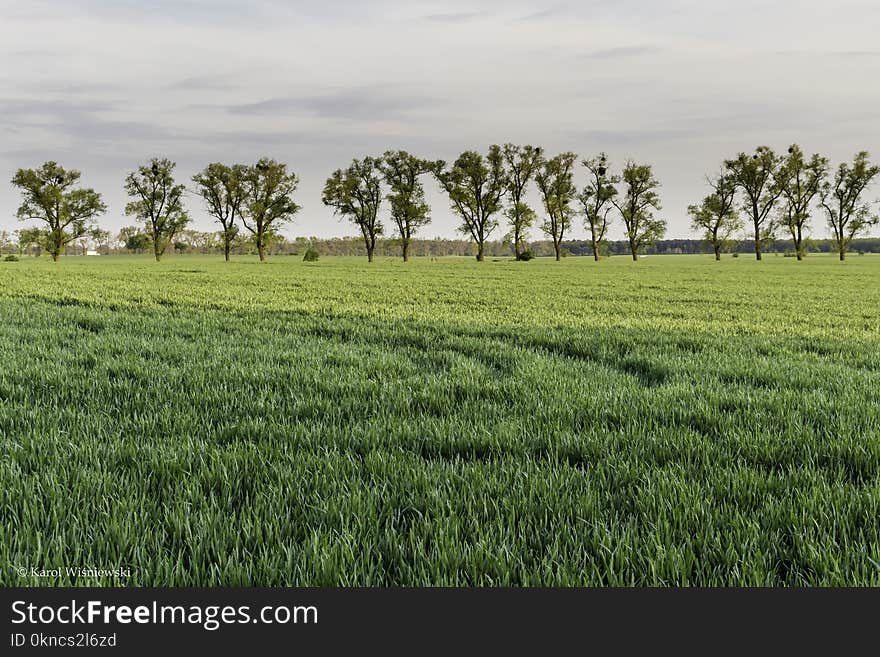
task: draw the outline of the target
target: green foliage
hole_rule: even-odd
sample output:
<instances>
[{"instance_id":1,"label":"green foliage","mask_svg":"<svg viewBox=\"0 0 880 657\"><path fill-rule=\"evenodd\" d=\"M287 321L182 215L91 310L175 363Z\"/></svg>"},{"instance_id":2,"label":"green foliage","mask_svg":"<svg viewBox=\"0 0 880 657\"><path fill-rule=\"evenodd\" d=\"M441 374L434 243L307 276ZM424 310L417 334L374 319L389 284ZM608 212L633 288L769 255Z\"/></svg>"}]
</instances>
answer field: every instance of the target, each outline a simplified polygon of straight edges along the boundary
<instances>
[{"instance_id":1,"label":"green foliage","mask_svg":"<svg viewBox=\"0 0 880 657\"><path fill-rule=\"evenodd\" d=\"M587 168L589 175L588 182L578 197L585 219L585 225L590 232L591 242L594 258L597 262L603 255L607 255L607 233L610 222L610 215L614 207L613 201L618 193L616 187L621 181L621 176L610 173L606 154L604 152L593 158L582 161L583 166Z\"/></svg>"},{"instance_id":2,"label":"green foliage","mask_svg":"<svg viewBox=\"0 0 880 657\"><path fill-rule=\"evenodd\" d=\"M32 242L39 243L57 261L67 245L74 240L89 234L95 227L92 220L107 211L100 195L92 189L75 187L81 177L81 172L74 170L67 170L51 160L37 169L18 169L11 182L22 191L23 200L17 212L19 220L40 220L46 228L28 234Z\"/></svg>"},{"instance_id":3,"label":"green foliage","mask_svg":"<svg viewBox=\"0 0 880 657\"><path fill-rule=\"evenodd\" d=\"M826 181L821 190L821 204L826 212L827 222L836 243L840 260L844 260L850 244L855 237L880 223L880 217L864 198L864 194L869 185L880 175L880 166L872 165L869 160L869 154L864 151L857 154L851 164L841 163L835 173L833 181Z\"/></svg>"},{"instance_id":4,"label":"green foliage","mask_svg":"<svg viewBox=\"0 0 880 657\"><path fill-rule=\"evenodd\" d=\"M306 251L303 257L303 262L317 262L319 259L319 254L317 250L313 248L309 247Z\"/></svg>"},{"instance_id":5,"label":"green foliage","mask_svg":"<svg viewBox=\"0 0 880 657\"><path fill-rule=\"evenodd\" d=\"M533 179L543 160L543 148L529 145L521 146L508 143L503 146L502 154L505 169L506 187L506 193L510 204L504 213L507 218L513 232L514 255L517 260L527 260L531 258L522 258L525 239L536 218L536 212L525 202L528 184Z\"/></svg>"},{"instance_id":6,"label":"green foliage","mask_svg":"<svg viewBox=\"0 0 880 657\"><path fill-rule=\"evenodd\" d=\"M435 163L414 156L405 151L387 151L378 165L384 179L390 190L386 197L391 207L391 217L396 225L401 244L404 261L408 261L410 241L419 229L430 223L430 208L425 198L424 188L420 179L423 175L433 171Z\"/></svg>"},{"instance_id":7,"label":"green foliage","mask_svg":"<svg viewBox=\"0 0 880 657\"><path fill-rule=\"evenodd\" d=\"M175 184L173 174L176 163L164 158L152 158L148 164L140 165L136 171L130 173L125 179L125 189L128 195L134 199L126 205L125 214L136 218L144 222L154 253L155 260L159 261L169 245L173 244L175 236L186 227L190 220L182 200L187 188L182 184Z\"/></svg>"},{"instance_id":8,"label":"green foliage","mask_svg":"<svg viewBox=\"0 0 880 657\"><path fill-rule=\"evenodd\" d=\"M134 232L127 236L125 240L125 248L136 253L142 253L151 247L152 241L149 235L143 232Z\"/></svg>"},{"instance_id":9,"label":"green foliage","mask_svg":"<svg viewBox=\"0 0 880 657\"><path fill-rule=\"evenodd\" d=\"M264 157L254 165L246 168L240 173L243 177L244 196L241 212L242 224L253 236L261 262L265 262L267 248L283 225L291 222L301 208L293 199L293 195L298 187L299 179L295 173L288 171L286 164Z\"/></svg>"},{"instance_id":10,"label":"green foliage","mask_svg":"<svg viewBox=\"0 0 880 657\"><path fill-rule=\"evenodd\" d=\"M134 257L74 259L61 270L34 258L0 269L0 436L0 564L126 564L134 577L118 584L164 586L413 585L880 585L880 371L880 257L868 255L840 267L833 257L815 256L800 265L779 256L760 267L731 259L710 263L700 256L654 257L637 266L615 257L597 267L581 258L529 263L414 259L403 273L398 262L379 261L367 272L360 258L326 258L319 268L287 257L270 268L254 267L256 257L226 264L213 257L182 256L157 269ZM94 578L22 579L4 567L0 585L111 584Z\"/></svg>"},{"instance_id":11,"label":"green foliage","mask_svg":"<svg viewBox=\"0 0 880 657\"><path fill-rule=\"evenodd\" d=\"M29 229L20 229L16 231L17 241L18 246L21 253L25 252L35 245L41 248L45 241L45 231L35 228Z\"/></svg>"},{"instance_id":12,"label":"green foliage","mask_svg":"<svg viewBox=\"0 0 880 657\"><path fill-rule=\"evenodd\" d=\"M17 256L13 254L9 254L4 257L4 261L7 262L18 262L19 260L18 256Z\"/></svg>"},{"instance_id":13,"label":"green foliage","mask_svg":"<svg viewBox=\"0 0 880 657\"><path fill-rule=\"evenodd\" d=\"M503 208L502 200L508 184L507 175L504 169L504 160L501 149L498 145L491 145L486 157L475 151L467 151L461 154L449 168L444 161L434 162L434 172L442 188L450 198L452 209L462 221L459 231L470 236L477 246L477 260L482 262L484 258L485 242L499 225L496 216Z\"/></svg>"},{"instance_id":14,"label":"green foliage","mask_svg":"<svg viewBox=\"0 0 880 657\"><path fill-rule=\"evenodd\" d=\"M661 183L654 177L651 165L641 165L629 160L625 165L621 179L625 187L623 197L620 201L616 195L610 200L618 210L625 225L633 261L637 260L641 250L663 236L666 230L666 221L654 219L653 211L662 209L657 191Z\"/></svg>"},{"instance_id":15,"label":"green foliage","mask_svg":"<svg viewBox=\"0 0 880 657\"><path fill-rule=\"evenodd\" d=\"M794 144L789 147L787 156L782 159L778 176L782 189L782 198L785 202L781 213L782 223L790 233L798 260L802 259L806 252L808 236L808 225L814 200L821 191L828 173L828 159L816 153L808 160L800 146Z\"/></svg>"},{"instance_id":16,"label":"green foliage","mask_svg":"<svg viewBox=\"0 0 880 657\"><path fill-rule=\"evenodd\" d=\"M713 192L706 197L700 205L692 205L688 207L692 229L701 232L706 240L712 247L715 254L716 260L720 259L720 254L734 245L734 235L742 229L743 225L736 207L736 183L731 177L722 175L710 182Z\"/></svg>"},{"instance_id":17,"label":"green foliage","mask_svg":"<svg viewBox=\"0 0 880 657\"><path fill-rule=\"evenodd\" d=\"M364 240L369 262L373 262L373 254L378 236L384 234L384 227L379 217L379 213L382 197L380 170L381 161L371 157L366 157L362 160L353 160L347 169L334 171L326 181L322 196L323 204L334 209L334 213L350 221L360 229Z\"/></svg>"},{"instance_id":18,"label":"green foliage","mask_svg":"<svg viewBox=\"0 0 880 657\"><path fill-rule=\"evenodd\" d=\"M515 255L515 259L518 261L529 261L535 258L534 252L530 249L526 249Z\"/></svg>"},{"instance_id":19,"label":"green foliage","mask_svg":"<svg viewBox=\"0 0 880 657\"><path fill-rule=\"evenodd\" d=\"M571 227L575 210L572 206L577 194L577 189L574 182L574 168L577 158L575 153L568 152L559 154L548 160L542 160L540 167L535 174L535 179L541 194L546 217L540 229L549 236L553 242L557 262L561 256L561 243L566 233Z\"/></svg>"},{"instance_id":20,"label":"green foliage","mask_svg":"<svg viewBox=\"0 0 880 657\"><path fill-rule=\"evenodd\" d=\"M725 161L726 174L744 194L743 209L752 222L756 259L761 259L763 249L774 240L777 229L777 223L772 212L784 190L784 174L781 169L782 159L775 154L773 150L766 146L759 146L752 155L740 152L734 159Z\"/></svg>"},{"instance_id":21,"label":"green foliage","mask_svg":"<svg viewBox=\"0 0 880 657\"><path fill-rule=\"evenodd\" d=\"M210 215L221 225L225 260L229 260L231 246L240 232L236 221L240 216L245 199L247 166L239 164L229 165L218 163L210 163L204 170L193 176L197 194L201 196Z\"/></svg>"}]
</instances>

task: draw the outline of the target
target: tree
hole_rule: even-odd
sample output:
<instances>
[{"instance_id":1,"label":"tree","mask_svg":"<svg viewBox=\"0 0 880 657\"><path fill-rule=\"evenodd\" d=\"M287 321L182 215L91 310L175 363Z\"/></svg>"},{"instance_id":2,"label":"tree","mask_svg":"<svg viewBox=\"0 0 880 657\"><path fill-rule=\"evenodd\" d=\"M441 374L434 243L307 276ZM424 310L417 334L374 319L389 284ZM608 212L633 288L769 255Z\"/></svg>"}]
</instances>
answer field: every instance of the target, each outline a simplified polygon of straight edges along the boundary
<instances>
[{"instance_id":1,"label":"tree","mask_svg":"<svg viewBox=\"0 0 880 657\"><path fill-rule=\"evenodd\" d=\"M35 228L24 228L15 231L19 253L19 255L24 255L26 251L29 251L31 247L36 245L39 249L44 241L43 235L45 231Z\"/></svg>"},{"instance_id":2,"label":"tree","mask_svg":"<svg viewBox=\"0 0 880 657\"><path fill-rule=\"evenodd\" d=\"M721 252L730 247L733 242L733 236L742 229L742 222L736 207L736 184L730 177L726 177L722 174L716 180L708 179L709 183L712 188L712 193L705 197L701 204L688 206L688 212L691 217L691 225L694 230L702 231L706 240L712 245L716 261L721 260Z\"/></svg>"},{"instance_id":3,"label":"tree","mask_svg":"<svg viewBox=\"0 0 880 657\"><path fill-rule=\"evenodd\" d=\"M820 192L821 204L827 215L828 224L832 231L834 242L838 252L840 261L844 261L851 242L857 235L880 223L880 217L873 213L869 204L863 200L864 191L880 173L880 166L870 164L868 152L862 151L855 156L852 164L841 163L835 173L833 182L826 181Z\"/></svg>"},{"instance_id":4,"label":"tree","mask_svg":"<svg viewBox=\"0 0 880 657\"><path fill-rule=\"evenodd\" d=\"M504 145L502 153L506 172L506 192L510 201L510 205L505 212L510 224L513 240L515 259L522 260L524 251L524 239L527 232L534 222L537 214L525 201L526 190L527 186L537 171L543 159L543 148L529 145L519 146L509 143Z\"/></svg>"},{"instance_id":5,"label":"tree","mask_svg":"<svg viewBox=\"0 0 880 657\"><path fill-rule=\"evenodd\" d=\"M805 252L804 239L807 226L810 216L810 207L823 185L828 173L828 159L815 153L808 161L799 145L794 144L788 148L788 155L781 161L779 169L782 192L786 205L782 212L783 221L791 234L795 249L797 260L802 260Z\"/></svg>"},{"instance_id":6,"label":"tree","mask_svg":"<svg viewBox=\"0 0 880 657\"><path fill-rule=\"evenodd\" d=\"M662 209L657 191L661 183L654 177L651 165L641 165L629 160L623 169L622 182L626 185L623 199L612 198L612 202L618 210L625 225L628 240L633 261L638 260L640 250L663 236L666 230L666 221L653 218L653 211Z\"/></svg>"},{"instance_id":7,"label":"tree","mask_svg":"<svg viewBox=\"0 0 880 657\"><path fill-rule=\"evenodd\" d=\"M117 241L121 243L128 250L137 253L142 253L151 247L151 241L149 237L140 226L127 226L122 228L117 235Z\"/></svg>"},{"instance_id":8,"label":"tree","mask_svg":"<svg viewBox=\"0 0 880 657\"><path fill-rule=\"evenodd\" d=\"M566 232L571 226L571 221L574 211L571 205L577 194L577 189L574 183L573 170L577 155L571 152L566 152L557 155L548 160L543 160L535 176L536 183L541 193L544 207L547 217L541 228L552 240L557 262L561 257L561 244Z\"/></svg>"},{"instance_id":9,"label":"tree","mask_svg":"<svg viewBox=\"0 0 880 657\"><path fill-rule=\"evenodd\" d=\"M87 234L94 227L93 220L107 210L100 194L91 189L75 187L82 175L78 170L67 170L51 160L37 169L18 169L12 180L12 184L21 189L23 200L16 214L20 221L36 219L44 223L46 228L33 236L52 256L53 261L57 261L69 243Z\"/></svg>"},{"instance_id":10,"label":"tree","mask_svg":"<svg viewBox=\"0 0 880 657\"><path fill-rule=\"evenodd\" d=\"M109 244L111 237L110 231L102 229L96 226L89 232L89 237L95 245L96 250L109 249Z\"/></svg>"},{"instance_id":11,"label":"tree","mask_svg":"<svg viewBox=\"0 0 880 657\"><path fill-rule=\"evenodd\" d=\"M583 209L585 217L585 224L590 230L592 250L595 262L599 260L601 246L605 242L610 221L610 212L614 208L613 200L617 194L616 186L620 183L621 179L619 175L608 175L607 155L600 152L599 156L582 162L590 173L590 178L586 186L578 197Z\"/></svg>"},{"instance_id":12,"label":"tree","mask_svg":"<svg viewBox=\"0 0 880 657\"><path fill-rule=\"evenodd\" d=\"M424 188L419 177L434 170L434 163L414 156L403 150L385 152L379 166L390 192L386 197L391 206L391 218L395 223L401 240L402 254L404 262L409 261L409 249L412 237L416 231L430 222L430 208L425 199Z\"/></svg>"},{"instance_id":13,"label":"tree","mask_svg":"<svg viewBox=\"0 0 880 657\"><path fill-rule=\"evenodd\" d=\"M247 167L240 164L228 165L214 162L208 165L200 172L193 176L193 180L196 185L196 193L204 199L208 212L223 227L221 232L225 261L229 262L231 246L238 233L237 221L245 196L244 180Z\"/></svg>"},{"instance_id":14,"label":"tree","mask_svg":"<svg viewBox=\"0 0 880 657\"><path fill-rule=\"evenodd\" d=\"M243 173L244 189L244 199L241 211L242 224L253 235L261 263L266 261L266 249L270 242L277 238L277 232L280 226L291 221L301 207L294 202L292 196L299 184L299 180L295 173L288 172L286 164L264 157L254 165L246 168Z\"/></svg>"},{"instance_id":15,"label":"tree","mask_svg":"<svg viewBox=\"0 0 880 657\"><path fill-rule=\"evenodd\" d=\"M492 145L486 157L474 151L464 151L448 169L444 161L436 162L434 172L442 188L449 196L452 209L462 221L459 231L470 236L477 245L477 261L484 262L485 242L498 225L495 215L503 208L501 202L507 183L501 150L498 145Z\"/></svg>"},{"instance_id":16,"label":"tree","mask_svg":"<svg viewBox=\"0 0 880 657\"><path fill-rule=\"evenodd\" d=\"M125 188L129 196L135 199L126 205L125 214L136 218L144 222L151 240L156 261L160 261L167 247L173 242L175 235L187 225L190 219L183 205L184 184L174 184L173 171L176 164L168 159L153 158L148 165L140 165L137 171L131 172L125 180Z\"/></svg>"},{"instance_id":17,"label":"tree","mask_svg":"<svg viewBox=\"0 0 880 657\"><path fill-rule=\"evenodd\" d=\"M143 232L132 234L125 242L125 248L136 253L142 253L153 246L149 235Z\"/></svg>"},{"instance_id":18,"label":"tree","mask_svg":"<svg viewBox=\"0 0 880 657\"><path fill-rule=\"evenodd\" d=\"M382 196L379 159L366 157L361 160L354 159L347 169L336 169L326 181L322 196L323 204L334 209L334 214L348 219L360 229L367 252L368 262L373 262L374 253L377 237L384 233L384 227L378 216Z\"/></svg>"},{"instance_id":19,"label":"tree","mask_svg":"<svg viewBox=\"0 0 880 657\"><path fill-rule=\"evenodd\" d=\"M761 261L763 247L774 239L776 224L771 213L784 188L783 172L780 171L781 159L768 147L760 145L752 156L740 152L735 159L725 161L726 168L738 187L743 190L745 197L745 209L752 221L756 259Z\"/></svg>"}]
</instances>

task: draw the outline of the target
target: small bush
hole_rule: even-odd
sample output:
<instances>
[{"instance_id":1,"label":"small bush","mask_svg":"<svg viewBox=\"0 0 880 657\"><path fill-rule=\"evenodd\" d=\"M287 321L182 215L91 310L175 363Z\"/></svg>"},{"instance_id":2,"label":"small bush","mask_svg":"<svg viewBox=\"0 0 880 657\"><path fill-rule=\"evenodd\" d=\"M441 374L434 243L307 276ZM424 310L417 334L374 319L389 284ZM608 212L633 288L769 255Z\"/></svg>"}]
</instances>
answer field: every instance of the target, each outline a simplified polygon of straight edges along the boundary
<instances>
[{"instance_id":1,"label":"small bush","mask_svg":"<svg viewBox=\"0 0 880 657\"><path fill-rule=\"evenodd\" d=\"M731 254L733 258L737 258L739 257L739 253L738 252L735 252Z\"/></svg>"},{"instance_id":2,"label":"small bush","mask_svg":"<svg viewBox=\"0 0 880 657\"><path fill-rule=\"evenodd\" d=\"M304 262L314 262L318 261L319 257L319 253L313 248L308 248L305 252L303 259Z\"/></svg>"},{"instance_id":3,"label":"small bush","mask_svg":"<svg viewBox=\"0 0 880 657\"><path fill-rule=\"evenodd\" d=\"M9 262L18 262L19 260L18 256L17 256L13 254L10 254L4 257L4 261Z\"/></svg>"},{"instance_id":4,"label":"small bush","mask_svg":"<svg viewBox=\"0 0 880 657\"><path fill-rule=\"evenodd\" d=\"M518 261L528 261L532 260L535 256L532 250L528 249L518 255L517 258Z\"/></svg>"}]
</instances>

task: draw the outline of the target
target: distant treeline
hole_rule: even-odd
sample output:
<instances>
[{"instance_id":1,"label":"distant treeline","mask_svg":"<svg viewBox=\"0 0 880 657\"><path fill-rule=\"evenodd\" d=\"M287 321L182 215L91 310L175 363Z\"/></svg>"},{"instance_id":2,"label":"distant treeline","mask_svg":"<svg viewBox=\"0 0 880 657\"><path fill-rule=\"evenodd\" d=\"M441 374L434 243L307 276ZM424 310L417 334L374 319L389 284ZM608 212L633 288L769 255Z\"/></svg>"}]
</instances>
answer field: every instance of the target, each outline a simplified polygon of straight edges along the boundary
<instances>
[{"instance_id":1,"label":"distant treeline","mask_svg":"<svg viewBox=\"0 0 880 657\"><path fill-rule=\"evenodd\" d=\"M266 245L266 255L303 256L309 249L321 256L366 256L366 249L362 238L352 236L331 238L301 237L291 240L279 237ZM90 253L102 255L151 253L150 243L126 238L124 229L119 236L119 242L108 239L99 244L92 240L81 240L67 248L68 255L83 255ZM472 241L461 239L412 239L409 247L411 256L424 257L460 256L473 257L476 253L476 248ZM178 254L223 254L225 249L221 234L186 230L180 234L174 244L173 253ZM714 250L708 241L696 239L669 239L660 240L645 248L644 255L711 254ZM568 240L561 243L561 256L593 256L592 245L589 240ZM487 241L483 249L487 257L516 257L512 241ZM21 255L39 255L43 252L39 244L32 243L25 248L17 243L3 240L0 232L0 254L13 253ZM375 256L399 257L401 245L397 239L378 239L374 249ZM849 251L856 253L880 253L880 238L853 239ZM549 239L522 243L537 257L555 256L554 244ZM806 247L806 253L837 253L835 241L829 239L810 240ZM765 245L765 252L793 256L797 254L792 240L778 240ZM238 240L230 248L230 255L258 255L257 247L252 240ZM629 243L623 240L605 242L604 256L630 255ZM744 254L754 253L752 241L746 240L731 245L729 253Z\"/></svg>"},{"instance_id":2,"label":"distant treeline","mask_svg":"<svg viewBox=\"0 0 880 657\"><path fill-rule=\"evenodd\" d=\"M356 256L366 256L366 250L362 239L355 237L338 238L301 238L272 246L271 253L281 255L286 254L299 255L311 246L321 255ZM413 239L410 244L410 253L415 256L441 257L446 256L475 256L476 246L468 240L444 239ZM645 255L703 254L713 254L712 244L704 240L694 239L671 239L658 241L643 250ZM561 243L561 256L593 256L592 245L589 240L569 240ZM507 241L490 241L485 244L485 254L489 257L515 257L514 245ZM849 251L857 253L880 253L880 238L853 239ZM527 246L536 257L556 256L553 242L548 240L526 242ZM400 244L398 240L378 240L374 252L378 256L400 256ZM821 253L837 253L835 241L829 239L811 240L806 252ZM779 240L766 245L765 252L795 255L794 243L790 240ZM607 241L606 255L630 255L630 247L627 240ZM754 245L750 239L734 244L729 253L746 254L754 253ZM240 250L243 254L249 252L246 247ZM219 253L223 251L218 248L212 252Z\"/></svg>"}]
</instances>

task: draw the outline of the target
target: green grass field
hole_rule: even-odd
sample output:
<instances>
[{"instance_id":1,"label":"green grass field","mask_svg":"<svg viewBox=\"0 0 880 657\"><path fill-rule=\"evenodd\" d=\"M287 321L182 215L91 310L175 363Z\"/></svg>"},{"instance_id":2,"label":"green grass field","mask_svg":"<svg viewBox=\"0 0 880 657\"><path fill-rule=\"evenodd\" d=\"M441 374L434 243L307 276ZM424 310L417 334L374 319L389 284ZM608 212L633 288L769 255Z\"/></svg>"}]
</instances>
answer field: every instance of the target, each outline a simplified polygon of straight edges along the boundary
<instances>
[{"instance_id":1,"label":"green grass field","mask_svg":"<svg viewBox=\"0 0 880 657\"><path fill-rule=\"evenodd\" d=\"M227 265L216 257L171 257L161 264L133 257L0 261L0 557L2 585L111 584L113 580L19 577L18 567L131 566L132 577L119 583L145 585L880 585L880 257L867 255L839 263L833 257L768 258L650 257L635 265L625 258L483 263L463 259L395 260L273 258L266 266L245 258Z\"/></svg>"}]
</instances>

